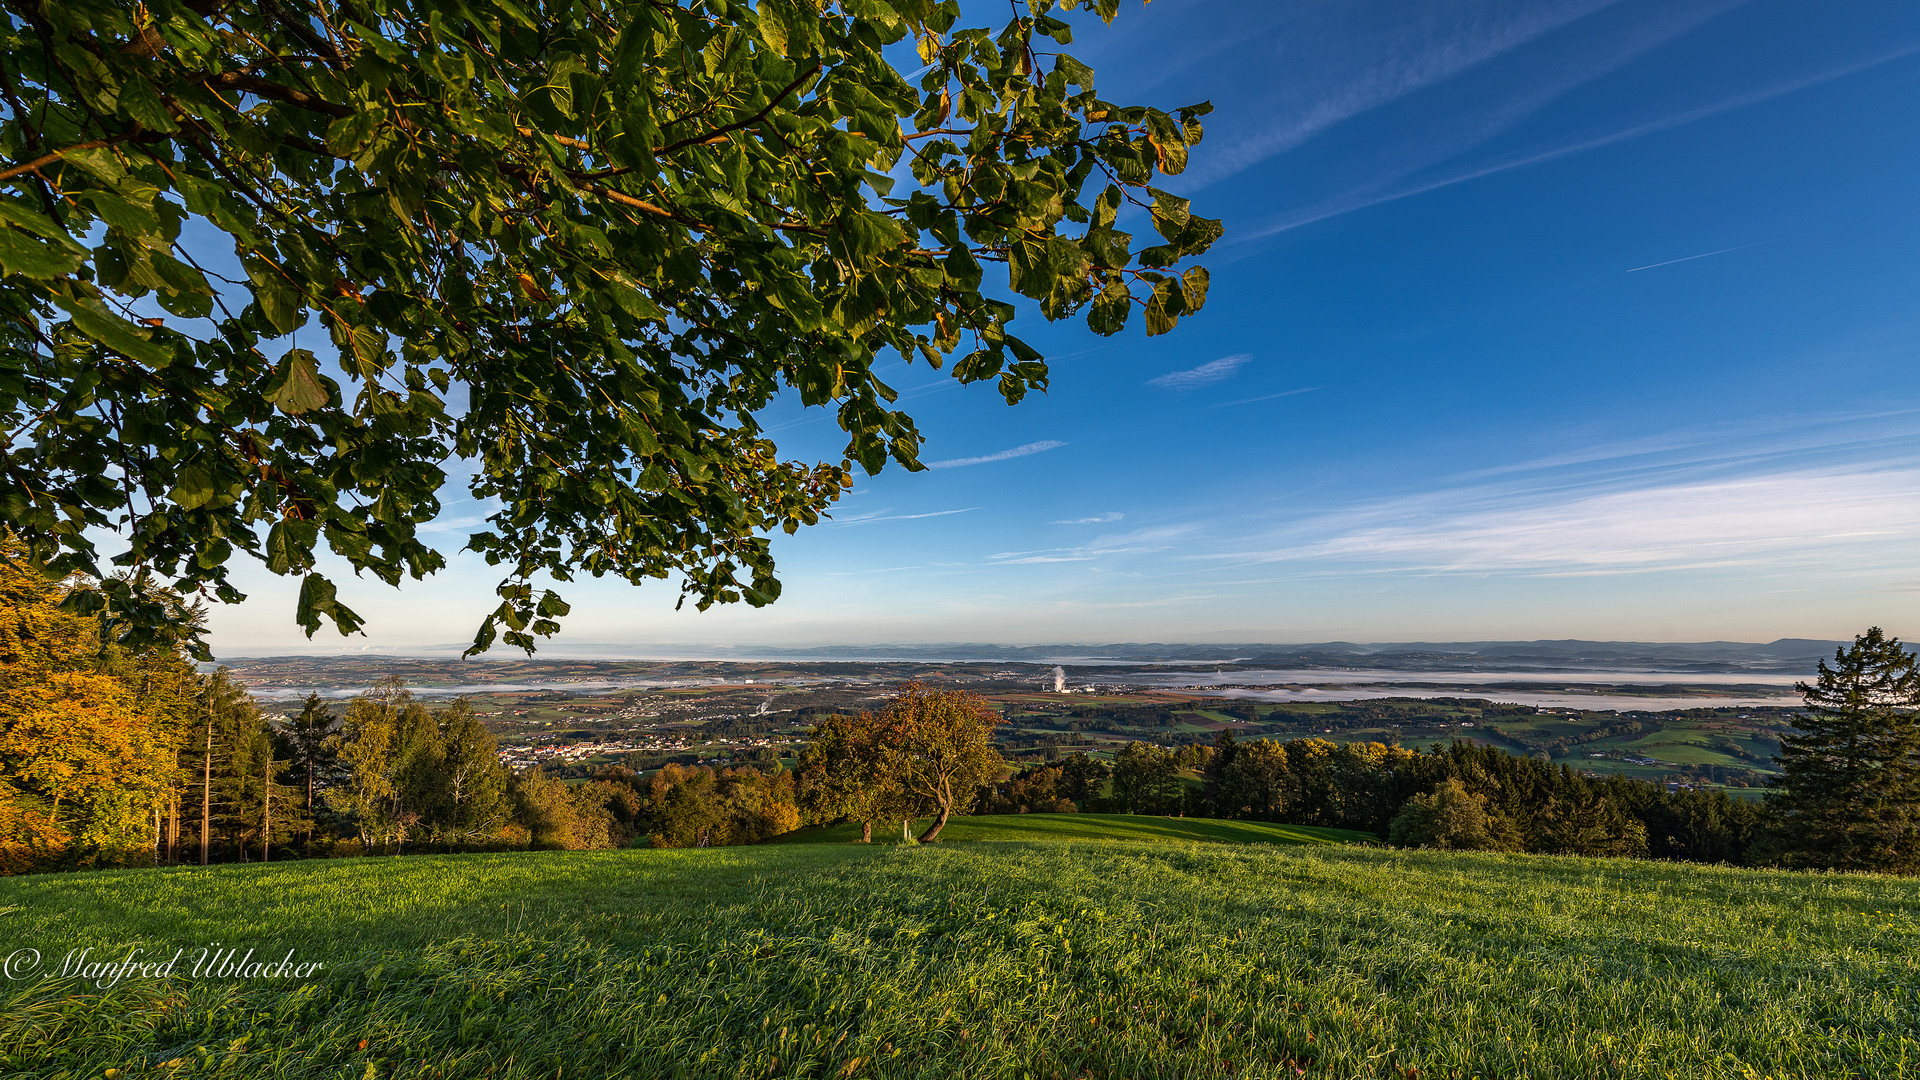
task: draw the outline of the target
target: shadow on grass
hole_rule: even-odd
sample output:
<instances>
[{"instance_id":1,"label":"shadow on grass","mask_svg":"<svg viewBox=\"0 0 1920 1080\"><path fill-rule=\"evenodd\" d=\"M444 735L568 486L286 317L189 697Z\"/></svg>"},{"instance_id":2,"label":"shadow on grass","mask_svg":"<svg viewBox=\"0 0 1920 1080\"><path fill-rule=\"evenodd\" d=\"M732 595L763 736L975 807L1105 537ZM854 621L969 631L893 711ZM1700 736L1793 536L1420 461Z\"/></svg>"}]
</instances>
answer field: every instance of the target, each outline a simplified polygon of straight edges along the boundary
<instances>
[{"instance_id":1,"label":"shadow on grass","mask_svg":"<svg viewBox=\"0 0 1920 1080\"><path fill-rule=\"evenodd\" d=\"M1227 820L1103 814L1026 814L954 817L940 835L939 842L1115 840L1153 842L1318 845L1373 842L1378 839L1369 833L1329 828ZM860 826L848 824L802 829L770 841L785 844L826 844L855 842L859 838ZM875 824L875 843L898 843L901 839L898 822ZM913 824L916 834L929 826L931 819L920 819Z\"/></svg>"}]
</instances>

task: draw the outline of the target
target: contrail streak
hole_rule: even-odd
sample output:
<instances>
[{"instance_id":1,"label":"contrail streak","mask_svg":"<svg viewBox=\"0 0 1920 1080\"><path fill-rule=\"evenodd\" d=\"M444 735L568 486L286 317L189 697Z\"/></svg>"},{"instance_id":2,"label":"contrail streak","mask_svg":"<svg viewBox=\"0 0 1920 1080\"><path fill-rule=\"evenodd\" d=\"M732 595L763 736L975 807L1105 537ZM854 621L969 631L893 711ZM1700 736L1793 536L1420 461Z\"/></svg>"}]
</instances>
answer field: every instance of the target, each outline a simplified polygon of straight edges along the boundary
<instances>
[{"instance_id":1,"label":"contrail streak","mask_svg":"<svg viewBox=\"0 0 1920 1080\"><path fill-rule=\"evenodd\" d=\"M1633 268L1625 271L1629 273L1676 264L1764 245L1775 241L1769 240L1717 250Z\"/></svg>"},{"instance_id":2,"label":"contrail streak","mask_svg":"<svg viewBox=\"0 0 1920 1080\"><path fill-rule=\"evenodd\" d=\"M1311 387L1292 390L1251 398L1214 404L1209 407L1218 408L1261 402L1294 396L1315 391L1319 387Z\"/></svg>"}]
</instances>

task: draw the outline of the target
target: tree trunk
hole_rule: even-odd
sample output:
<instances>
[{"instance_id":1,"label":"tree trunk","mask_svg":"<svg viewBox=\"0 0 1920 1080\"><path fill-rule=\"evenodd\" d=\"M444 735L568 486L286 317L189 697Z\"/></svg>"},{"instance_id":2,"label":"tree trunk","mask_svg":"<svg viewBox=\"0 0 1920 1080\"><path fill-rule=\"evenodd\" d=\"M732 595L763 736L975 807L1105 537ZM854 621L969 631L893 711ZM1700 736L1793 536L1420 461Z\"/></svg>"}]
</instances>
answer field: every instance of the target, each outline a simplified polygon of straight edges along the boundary
<instances>
[{"instance_id":1,"label":"tree trunk","mask_svg":"<svg viewBox=\"0 0 1920 1080\"><path fill-rule=\"evenodd\" d=\"M270 858L272 766L272 752L269 750L263 772L263 825L261 862L268 862Z\"/></svg>"},{"instance_id":2,"label":"tree trunk","mask_svg":"<svg viewBox=\"0 0 1920 1080\"><path fill-rule=\"evenodd\" d=\"M203 763L203 791L202 814L200 837L200 865L205 866L209 864L210 822L211 760L212 730L211 700L209 703L207 733Z\"/></svg>"},{"instance_id":3,"label":"tree trunk","mask_svg":"<svg viewBox=\"0 0 1920 1080\"><path fill-rule=\"evenodd\" d=\"M860 843L872 843L873 822L870 820L862 821L862 834Z\"/></svg>"},{"instance_id":4,"label":"tree trunk","mask_svg":"<svg viewBox=\"0 0 1920 1080\"><path fill-rule=\"evenodd\" d=\"M921 835L918 842L927 843L935 840L950 818L954 802L954 797L949 777L942 775L932 789L931 793L938 805L939 811L937 818L927 831Z\"/></svg>"},{"instance_id":5,"label":"tree trunk","mask_svg":"<svg viewBox=\"0 0 1920 1080\"><path fill-rule=\"evenodd\" d=\"M922 844L931 842L936 839L950 818L951 810L951 804L947 802L941 802L939 813L933 824L917 840Z\"/></svg>"},{"instance_id":6,"label":"tree trunk","mask_svg":"<svg viewBox=\"0 0 1920 1080\"><path fill-rule=\"evenodd\" d=\"M306 755L306 798L305 855L311 858L314 821L313 812L314 770L314 759L310 748Z\"/></svg>"}]
</instances>

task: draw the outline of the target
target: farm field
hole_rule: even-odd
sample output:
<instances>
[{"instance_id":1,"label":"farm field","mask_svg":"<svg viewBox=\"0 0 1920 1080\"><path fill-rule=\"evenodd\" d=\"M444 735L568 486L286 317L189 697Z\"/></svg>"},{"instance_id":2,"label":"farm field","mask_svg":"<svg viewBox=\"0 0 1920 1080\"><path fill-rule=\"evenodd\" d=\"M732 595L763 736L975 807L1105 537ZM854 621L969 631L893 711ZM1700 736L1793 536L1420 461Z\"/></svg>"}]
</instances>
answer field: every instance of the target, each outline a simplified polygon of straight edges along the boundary
<instances>
[{"instance_id":1,"label":"farm field","mask_svg":"<svg viewBox=\"0 0 1920 1080\"><path fill-rule=\"evenodd\" d=\"M1379 841L1370 833L1330 828L1232 820L1113 814L1075 814L976 815L953 818L942 832L938 842L1081 840L1328 845L1332 844ZM803 829L776 839L774 843L849 843L857 840L860 830L855 824ZM875 842L898 841L899 822L875 824ZM915 823L916 830L924 830L932 821L922 818Z\"/></svg>"},{"instance_id":2,"label":"farm field","mask_svg":"<svg viewBox=\"0 0 1920 1080\"><path fill-rule=\"evenodd\" d=\"M281 985L214 980L127 981L103 990L60 980L0 982L0 1074L25 1077L1008 1077L1892 1077L1920 1069L1920 884L1894 878L1776 873L1625 861L1393 851L1353 847L1110 842L873 845L812 844L699 850L446 856L39 876L0 881L8 949L168 950L216 941L328 964L320 977Z\"/></svg>"}]
</instances>

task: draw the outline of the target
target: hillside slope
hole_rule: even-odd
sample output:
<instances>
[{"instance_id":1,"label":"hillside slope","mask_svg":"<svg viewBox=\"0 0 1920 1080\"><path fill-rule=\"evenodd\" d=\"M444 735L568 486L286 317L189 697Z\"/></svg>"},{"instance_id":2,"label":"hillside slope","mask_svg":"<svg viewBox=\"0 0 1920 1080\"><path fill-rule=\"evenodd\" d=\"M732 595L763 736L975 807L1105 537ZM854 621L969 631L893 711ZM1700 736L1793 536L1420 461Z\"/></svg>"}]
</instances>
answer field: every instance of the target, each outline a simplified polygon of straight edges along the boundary
<instances>
[{"instance_id":1,"label":"hillside slope","mask_svg":"<svg viewBox=\"0 0 1920 1080\"><path fill-rule=\"evenodd\" d=\"M962 844L917 848L822 844L698 850L455 856L33 877L0 881L8 949L37 948L54 968L68 949L169 951L213 942L328 964L319 977L278 983L219 980L128 981L101 991L70 981L0 980L0 1074L26 1076L145 1075L209 1077L748 1076L862 1077L1575 1077L1896 1076L1920 1064L1920 884L1879 877L1796 875L1648 863L1330 847L1102 842Z\"/></svg>"}]
</instances>

